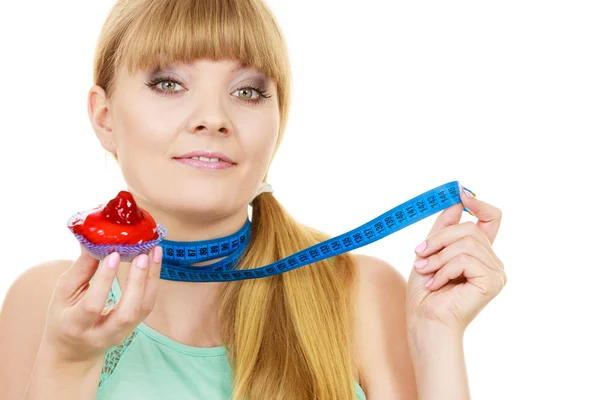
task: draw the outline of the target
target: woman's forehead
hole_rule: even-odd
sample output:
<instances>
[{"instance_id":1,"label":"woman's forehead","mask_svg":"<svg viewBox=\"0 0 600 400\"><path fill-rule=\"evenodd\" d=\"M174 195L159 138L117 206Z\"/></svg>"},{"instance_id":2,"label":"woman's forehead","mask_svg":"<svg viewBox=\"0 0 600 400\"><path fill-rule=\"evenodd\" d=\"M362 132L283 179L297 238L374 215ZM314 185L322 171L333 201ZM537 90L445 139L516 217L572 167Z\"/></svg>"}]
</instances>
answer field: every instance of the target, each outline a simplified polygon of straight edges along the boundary
<instances>
[{"instance_id":1,"label":"woman's forehead","mask_svg":"<svg viewBox=\"0 0 600 400\"><path fill-rule=\"evenodd\" d=\"M197 59L190 62L182 61L167 62L162 66L158 64L150 69L151 74L163 71L173 71L179 68L200 68L203 63L213 63L219 65L224 69L228 69L228 73L234 74L241 71L248 70L253 70L260 72L256 67L251 66L243 61L237 60L221 59L223 60L215 60L204 58Z\"/></svg>"},{"instance_id":2,"label":"woman's forehead","mask_svg":"<svg viewBox=\"0 0 600 400\"><path fill-rule=\"evenodd\" d=\"M224 59L216 60L208 58L200 58L192 61L178 60L171 60L167 61L163 60L157 60L155 64L147 69L142 66L138 67L132 71L131 76L135 75L139 73L144 73L148 72L152 75L162 72L175 72L181 70L181 69L193 71L193 70L202 69L205 64L212 64L217 68L231 75L235 75L239 72L248 71L262 75L265 80L270 80L270 78L262 71L257 67L251 65L241 60ZM122 65L117 69L121 73L126 72L126 65Z\"/></svg>"}]
</instances>

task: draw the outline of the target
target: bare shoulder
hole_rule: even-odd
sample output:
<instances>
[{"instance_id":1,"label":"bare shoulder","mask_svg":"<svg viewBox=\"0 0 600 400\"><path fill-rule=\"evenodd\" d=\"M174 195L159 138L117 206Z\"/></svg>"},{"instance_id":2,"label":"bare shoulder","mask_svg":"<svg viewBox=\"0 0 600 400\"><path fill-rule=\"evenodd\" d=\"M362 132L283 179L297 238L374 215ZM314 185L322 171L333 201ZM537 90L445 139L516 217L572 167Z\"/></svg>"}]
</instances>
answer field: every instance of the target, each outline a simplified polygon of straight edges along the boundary
<instances>
[{"instance_id":1,"label":"bare shoulder","mask_svg":"<svg viewBox=\"0 0 600 400\"><path fill-rule=\"evenodd\" d=\"M354 349L357 359L357 366L359 370L360 383L369 399L417 399L416 385L407 341L405 308L406 304L406 279L396 268L389 263L378 258L365 255L355 254L358 272L355 301L356 316L354 330Z\"/></svg>"},{"instance_id":2,"label":"bare shoulder","mask_svg":"<svg viewBox=\"0 0 600 400\"><path fill-rule=\"evenodd\" d=\"M21 397L27 384L35 359L45 326L46 312L57 282L60 277L71 265L73 261L65 260L57 260L42 263L34 266L19 275L9 288L0 308L0 350L3 360L0 364L0 387L8 388L8 399Z\"/></svg>"},{"instance_id":3,"label":"bare shoulder","mask_svg":"<svg viewBox=\"0 0 600 400\"><path fill-rule=\"evenodd\" d=\"M0 315L3 315L17 304L24 307L31 306L35 307L39 300L45 300L53 291L59 277L70 267L73 262L72 260L54 260L41 263L31 267L19 275L11 285L3 301L0 310Z\"/></svg>"},{"instance_id":4,"label":"bare shoulder","mask_svg":"<svg viewBox=\"0 0 600 400\"><path fill-rule=\"evenodd\" d=\"M376 283L386 285L391 280L390 284L400 285L404 290L406 285L406 280L402 274L393 266L389 263L376 257L360 254L354 254L354 256L357 261L359 274L362 278L367 278L360 280L361 286L366 289L370 288L369 283Z\"/></svg>"}]
</instances>

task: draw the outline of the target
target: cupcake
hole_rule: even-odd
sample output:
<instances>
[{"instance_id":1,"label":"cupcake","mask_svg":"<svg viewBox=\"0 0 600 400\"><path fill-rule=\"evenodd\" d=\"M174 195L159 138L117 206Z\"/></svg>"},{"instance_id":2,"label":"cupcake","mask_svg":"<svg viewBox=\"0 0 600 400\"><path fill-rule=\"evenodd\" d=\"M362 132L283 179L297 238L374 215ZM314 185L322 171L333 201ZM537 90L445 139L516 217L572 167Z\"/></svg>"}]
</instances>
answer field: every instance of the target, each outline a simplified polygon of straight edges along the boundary
<instances>
[{"instance_id":1,"label":"cupcake","mask_svg":"<svg viewBox=\"0 0 600 400\"><path fill-rule=\"evenodd\" d=\"M119 253L122 261L130 261L138 255L144 253L148 253L165 238L167 231L162 225L158 224L146 210L138 207L130 192L120 191L116 197L107 203L87 211L79 212L69 218L67 225L76 238L88 251L91 255L100 260L115 251Z\"/></svg>"}]
</instances>

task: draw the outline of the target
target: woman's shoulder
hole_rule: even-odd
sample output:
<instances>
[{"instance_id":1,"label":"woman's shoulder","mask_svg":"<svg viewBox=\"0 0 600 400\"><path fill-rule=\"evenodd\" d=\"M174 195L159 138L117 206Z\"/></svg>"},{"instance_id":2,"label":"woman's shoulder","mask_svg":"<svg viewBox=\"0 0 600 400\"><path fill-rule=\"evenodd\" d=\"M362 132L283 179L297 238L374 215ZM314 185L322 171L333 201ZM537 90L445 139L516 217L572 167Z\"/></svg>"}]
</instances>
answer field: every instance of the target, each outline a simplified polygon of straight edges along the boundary
<instances>
[{"instance_id":1,"label":"woman's shoulder","mask_svg":"<svg viewBox=\"0 0 600 400\"><path fill-rule=\"evenodd\" d=\"M352 254L356 261L356 268L357 276L356 283L354 287L355 295L355 305L358 311L369 311L370 316L372 313L372 307L381 306L385 307L385 311L392 313L396 310L403 313L404 309L399 310L398 306L403 305L405 300L407 281L400 271L390 263L376 257L360 254Z\"/></svg>"},{"instance_id":2,"label":"woman's shoulder","mask_svg":"<svg viewBox=\"0 0 600 400\"><path fill-rule=\"evenodd\" d=\"M27 303L34 305L47 297L53 293L55 285L62 274L72 265L74 260L54 260L42 262L30 267L16 277L10 286L4 299L3 306L12 301L24 296L28 299Z\"/></svg>"},{"instance_id":3,"label":"woman's shoulder","mask_svg":"<svg viewBox=\"0 0 600 400\"><path fill-rule=\"evenodd\" d=\"M69 260L55 260L41 263L31 267L22 273L13 281L4 298L0 310L0 353L4 357L0 366L0 386L4 386L2 381L7 380L9 389L8 398L20 398L24 392L37 354L37 350L45 329L46 313L56 285L60 277L69 267L73 262Z\"/></svg>"},{"instance_id":4,"label":"woman's shoulder","mask_svg":"<svg viewBox=\"0 0 600 400\"><path fill-rule=\"evenodd\" d=\"M362 254L353 254L357 264L359 274L368 278L373 278L377 279L379 283L388 279L395 279L397 284L400 280L405 283L405 279L398 269L388 262L376 257Z\"/></svg>"},{"instance_id":5,"label":"woman's shoulder","mask_svg":"<svg viewBox=\"0 0 600 400\"><path fill-rule=\"evenodd\" d=\"M34 324L38 326L44 324L46 312L55 287L62 274L72 265L73 260L53 260L40 263L28 268L18 276L11 284L3 300L0 310L0 326L4 329L6 324L17 323L24 328L35 328L32 326L23 327L23 324Z\"/></svg>"},{"instance_id":6,"label":"woman's shoulder","mask_svg":"<svg viewBox=\"0 0 600 400\"><path fill-rule=\"evenodd\" d=\"M26 293L35 299L40 297L45 291L53 290L60 276L73 264L74 260L61 259L59 260L52 260L39 263L30 267L20 274L10 286L5 300L12 295L17 295L22 292L35 287L36 291Z\"/></svg>"},{"instance_id":7,"label":"woman's shoulder","mask_svg":"<svg viewBox=\"0 0 600 400\"><path fill-rule=\"evenodd\" d=\"M354 328L354 347L359 373L360 383L369 398L398 398L401 394L407 398L416 398L416 389L407 341L406 322L406 301L407 281L398 269L384 260L371 256L354 254L356 260L358 277L354 297L355 317Z\"/></svg>"}]
</instances>

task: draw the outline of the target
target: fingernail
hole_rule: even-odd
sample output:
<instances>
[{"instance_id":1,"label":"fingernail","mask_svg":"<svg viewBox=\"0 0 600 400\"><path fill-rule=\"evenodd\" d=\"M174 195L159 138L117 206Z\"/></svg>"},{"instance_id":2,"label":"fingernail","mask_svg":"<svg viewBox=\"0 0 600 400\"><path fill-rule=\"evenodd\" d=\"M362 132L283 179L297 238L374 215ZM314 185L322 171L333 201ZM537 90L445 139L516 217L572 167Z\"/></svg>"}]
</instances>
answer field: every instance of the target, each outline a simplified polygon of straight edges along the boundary
<instances>
[{"instance_id":1,"label":"fingernail","mask_svg":"<svg viewBox=\"0 0 600 400\"><path fill-rule=\"evenodd\" d=\"M427 247L427 245L426 241L424 241L416 247L415 250L416 253L420 253L424 251Z\"/></svg>"},{"instance_id":2,"label":"fingernail","mask_svg":"<svg viewBox=\"0 0 600 400\"><path fill-rule=\"evenodd\" d=\"M432 277L425 285L426 288L429 288L433 282L434 280Z\"/></svg>"},{"instance_id":3,"label":"fingernail","mask_svg":"<svg viewBox=\"0 0 600 400\"><path fill-rule=\"evenodd\" d=\"M463 191L468 198L472 198L474 197L473 195L468 189L464 188L463 187Z\"/></svg>"},{"instance_id":4,"label":"fingernail","mask_svg":"<svg viewBox=\"0 0 600 400\"><path fill-rule=\"evenodd\" d=\"M158 247L155 247L152 253L152 258L154 263L158 263L161 261L162 253L162 247L160 246L156 246Z\"/></svg>"},{"instance_id":5,"label":"fingernail","mask_svg":"<svg viewBox=\"0 0 600 400\"><path fill-rule=\"evenodd\" d=\"M113 269L117 268L118 264L118 253L116 252L112 252L107 258L106 263L106 267Z\"/></svg>"},{"instance_id":6,"label":"fingernail","mask_svg":"<svg viewBox=\"0 0 600 400\"><path fill-rule=\"evenodd\" d=\"M417 261L414 265L417 269L423 268L426 264L427 266L428 260L426 259L421 260Z\"/></svg>"},{"instance_id":7,"label":"fingernail","mask_svg":"<svg viewBox=\"0 0 600 400\"><path fill-rule=\"evenodd\" d=\"M136 267L140 268L141 269L146 269L148 266L148 256L145 254L141 254L136 260Z\"/></svg>"}]
</instances>

